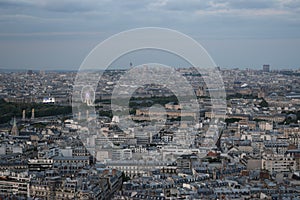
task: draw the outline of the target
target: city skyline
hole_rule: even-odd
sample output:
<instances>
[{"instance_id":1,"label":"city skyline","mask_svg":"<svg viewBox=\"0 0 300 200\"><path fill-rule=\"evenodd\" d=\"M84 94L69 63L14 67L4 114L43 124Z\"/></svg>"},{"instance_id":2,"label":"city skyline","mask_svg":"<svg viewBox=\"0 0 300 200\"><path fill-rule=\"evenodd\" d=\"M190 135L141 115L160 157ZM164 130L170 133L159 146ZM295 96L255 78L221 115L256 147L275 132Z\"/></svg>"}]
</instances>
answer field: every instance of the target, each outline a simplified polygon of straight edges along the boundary
<instances>
[{"instance_id":1,"label":"city skyline","mask_svg":"<svg viewBox=\"0 0 300 200\"><path fill-rule=\"evenodd\" d=\"M184 199L289 199L300 200L300 62L298 54L300 50L300 0L125 0L0 0L0 199L27 199L62 200L66 199L91 200L129 200L152 199L161 200Z\"/></svg>"},{"instance_id":2,"label":"city skyline","mask_svg":"<svg viewBox=\"0 0 300 200\"><path fill-rule=\"evenodd\" d=\"M270 65L264 65L262 70L214 70L221 74L226 94L217 101L213 100L218 90L210 90L211 86L220 88L218 83L206 85L208 74L200 77L195 68L178 69L174 72L155 66L146 66L139 71L113 70L105 71L96 87L85 84L86 77L91 84L94 76L100 76L101 72L83 72L79 79L76 72L51 72L39 71L35 73L31 71L0 73L0 158L0 198L7 199L14 197L18 199L115 199L158 199L162 200L175 199L256 199L260 198L273 199L300 199L300 145L299 141L300 101L299 71L270 71ZM151 81L155 80L154 84L145 83L142 87L137 87L147 78ZM189 90L195 97L187 95ZM182 81L183 77L191 87ZM126 118L127 109L130 115Z\"/></svg>"},{"instance_id":3,"label":"city skyline","mask_svg":"<svg viewBox=\"0 0 300 200\"><path fill-rule=\"evenodd\" d=\"M58 69L71 70L77 70L86 56L96 45L112 35L133 28L154 26L173 29L183 32L198 41L207 50L218 66L229 68L235 67L260 69L263 64L270 64L271 69L298 69L300 65L297 54L300 50L299 1L294 1L272 0L254 1L211 0L204 2L200 2L192 0L187 3L178 0L168 1L120 1L87 1L83 3L79 1L35 1L31 0L17 1L9 1L5 0L0 2L1 13L0 18L0 69L31 69L54 70ZM130 62L126 60L123 65L127 66ZM133 62L135 64L143 61Z\"/></svg>"}]
</instances>

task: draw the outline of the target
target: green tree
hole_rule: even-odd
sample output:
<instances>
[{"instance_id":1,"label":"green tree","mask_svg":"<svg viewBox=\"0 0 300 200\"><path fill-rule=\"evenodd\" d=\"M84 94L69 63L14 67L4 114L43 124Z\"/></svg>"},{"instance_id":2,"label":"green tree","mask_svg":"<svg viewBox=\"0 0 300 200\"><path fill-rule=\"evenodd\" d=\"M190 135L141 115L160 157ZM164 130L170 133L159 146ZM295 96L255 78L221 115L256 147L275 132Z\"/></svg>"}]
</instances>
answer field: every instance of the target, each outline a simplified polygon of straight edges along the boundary
<instances>
[{"instance_id":1,"label":"green tree","mask_svg":"<svg viewBox=\"0 0 300 200\"><path fill-rule=\"evenodd\" d=\"M263 98L259 105L262 107L269 107L269 106L268 102L264 99Z\"/></svg>"}]
</instances>

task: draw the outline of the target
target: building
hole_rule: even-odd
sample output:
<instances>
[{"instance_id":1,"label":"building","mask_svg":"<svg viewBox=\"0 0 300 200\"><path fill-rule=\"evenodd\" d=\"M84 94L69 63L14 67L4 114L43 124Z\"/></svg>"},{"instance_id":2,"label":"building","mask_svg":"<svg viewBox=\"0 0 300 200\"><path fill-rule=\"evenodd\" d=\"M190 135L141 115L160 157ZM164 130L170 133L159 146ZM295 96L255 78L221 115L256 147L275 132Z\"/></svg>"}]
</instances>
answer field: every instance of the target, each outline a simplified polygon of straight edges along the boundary
<instances>
[{"instance_id":1,"label":"building","mask_svg":"<svg viewBox=\"0 0 300 200\"><path fill-rule=\"evenodd\" d=\"M122 184L122 173L114 169L107 169L100 168L96 169L87 170L85 169L80 171L77 175L72 178L64 178L60 176L55 170L50 170L46 171L45 175L33 177L30 183L30 197L31 197L49 200L63 200L67 199L90 200L102 199L105 200L112 199L112 196L121 188Z\"/></svg>"},{"instance_id":2,"label":"building","mask_svg":"<svg viewBox=\"0 0 300 200\"><path fill-rule=\"evenodd\" d=\"M42 99L44 100L42 102L45 104L50 104L53 103L51 104L55 103L55 98L53 97L47 97Z\"/></svg>"},{"instance_id":3,"label":"building","mask_svg":"<svg viewBox=\"0 0 300 200\"><path fill-rule=\"evenodd\" d=\"M19 136L19 131L17 125L16 119L14 116L13 122L13 126L11 130L11 135L15 136Z\"/></svg>"},{"instance_id":4,"label":"building","mask_svg":"<svg viewBox=\"0 0 300 200\"><path fill-rule=\"evenodd\" d=\"M195 162L197 162L198 159L196 155L194 154L189 154L187 155L181 155L176 161L178 170L179 169L187 172L189 171L191 174L193 166Z\"/></svg>"},{"instance_id":5,"label":"building","mask_svg":"<svg viewBox=\"0 0 300 200\"><path fill-rule=\"evenodd\" d=\"M29 192L29 182L30 178L29 178L28 174L24 173L4 172L0 172L0 197L10 197L14 195L20 198L17 199L21 199L21 197L25 199L29 197L30 197Z\"/></svg>"},{"instance_id":6,"label":"building","mask_svg":"<svg viewBox=\"0 0 300 200\"><path fill-rule=\"evenodd\" d=\"M44 170L52 168L53 163L53 159L40 158L38 159L28 159L28 169L31 171L44 171Z\"/></svg>"},{"instance_id":7,"label":"building","mask_svg":"<svg viewBox=\"0 0 300 200\"><path fill-rule=\"evenodd\" d=\"M136 177L144 176L149 174L151 170L158 169L160 170L161 169L167 166L167 163L162 162L158 161L152 161L138 160L140 161L134 160L120 160L118 161L108 161L107 164L110 168L113 168L124 172L126 176L133 178L133 177L138 176Z\"/></svg>"},{"instance_id":8,"label":"building","mask_svg":"<svg viewBox=\"0 0 300 200\"><path fill-rule=\"evenodd\" d=\"M53 163L64 164L82 164L83 166L87 166L91 164L91 158L88 156L75 156L77 157L69 156L57 156L53 158Z\"/></svg>"},{"instance_id":9,"label":"building","mask_svg":"<svg viewBox=\"0 0 300 200\"><path fill-rule=\"evenodd\" d=\"M275 154L269 155L271 154L267 154L263 156L262 163L262 169L268 170L271 174L274 173L279 173L295 171L296 167L296 163L295 158L290 156L290 155Z\"/></svg>"},{"instance_id":10,"label":"building","mask_svg":"<svg viewBox=\"0 0 300 200\"><path fill-rule=\"evenodd\" d=\"M270 65L266 64L264 65L263 66L263 72L270 72Z\"/></svg>"}]
</instances>

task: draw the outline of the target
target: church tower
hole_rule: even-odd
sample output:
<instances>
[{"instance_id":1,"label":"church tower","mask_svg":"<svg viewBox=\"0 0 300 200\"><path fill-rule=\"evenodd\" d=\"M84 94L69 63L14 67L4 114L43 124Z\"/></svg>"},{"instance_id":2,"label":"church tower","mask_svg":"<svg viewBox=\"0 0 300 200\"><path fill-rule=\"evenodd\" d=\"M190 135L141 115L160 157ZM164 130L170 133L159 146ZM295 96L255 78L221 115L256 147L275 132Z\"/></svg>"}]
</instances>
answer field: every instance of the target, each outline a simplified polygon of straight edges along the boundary
<instances>
[{"instance_id":1,"label":"church tower","mask_svg":"<svg viewBox=\"0 0 300 200\"><path fill-rule=\"evenodd\" d=\"M19 131L17 125L16 119L14 116L13 122L13 126L11 130L11 135L16 136L20 135L19 134Z\"/></svg>"}]
</instances>

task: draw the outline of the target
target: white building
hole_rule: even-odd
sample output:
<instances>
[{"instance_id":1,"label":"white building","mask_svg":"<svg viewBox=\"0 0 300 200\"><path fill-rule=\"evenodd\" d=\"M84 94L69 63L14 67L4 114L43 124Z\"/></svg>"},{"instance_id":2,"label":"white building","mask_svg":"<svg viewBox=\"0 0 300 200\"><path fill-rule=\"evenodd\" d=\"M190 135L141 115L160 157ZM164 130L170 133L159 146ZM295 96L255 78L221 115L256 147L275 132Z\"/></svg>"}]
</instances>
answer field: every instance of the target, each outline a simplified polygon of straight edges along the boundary
<instances>
[{"instance_id":1,"label":"white building","mask_svg":"<svg viewBox=\"0 0 300 200\"><path fill-rule=\"evenodd\" d=\"M294 158L290 156L281 154L266 154L263 156L262 163L262 169L268 170L271 173L279 173L286 172L295 171L296 167L296 162Z\"/></svg>"},{"instance_id":2,"label":"white building","mask_svg":"<svg viewBox=\"0 0 300 200\"><path fill-rule=\"evenodd\" d=\"M47 97L42 99L44 100L42 102L46 104L49 103L55 103L55 98L53 97Z\"/></svg>"},{"instance_id":3,"label":"white building","mask_svg":"<svg viewBox=\"0 0 300 200\"><path fill-rule=\"evenodd\" d=\"M134 160L124 160L122 161L109 161L106 163L107 165L108 166L115 169L120 170L124 172L126 176L132 177L137 176L145 176L149 175L150 171L157 169L162 169L162 168L167 166L167 163L162 162L158 161L154 161L138 160L140 161Z\"/></svg>"}]
</instances>

